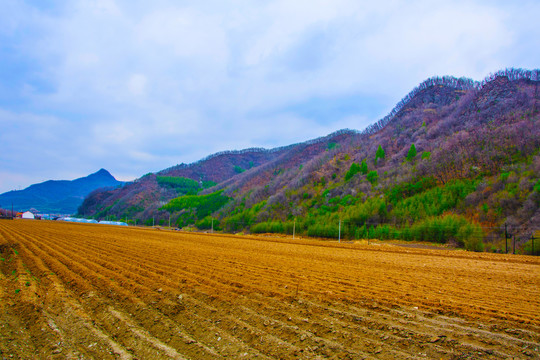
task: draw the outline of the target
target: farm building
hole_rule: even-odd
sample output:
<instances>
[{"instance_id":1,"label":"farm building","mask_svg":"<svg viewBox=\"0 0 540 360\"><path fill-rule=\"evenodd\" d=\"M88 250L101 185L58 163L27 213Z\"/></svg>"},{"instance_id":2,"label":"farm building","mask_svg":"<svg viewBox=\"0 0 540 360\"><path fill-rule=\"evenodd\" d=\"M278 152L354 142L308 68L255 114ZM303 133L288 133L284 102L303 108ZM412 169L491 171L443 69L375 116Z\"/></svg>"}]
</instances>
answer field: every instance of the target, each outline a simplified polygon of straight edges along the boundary
<instances>
[{"instance_id":1,"label":"farm building","mask_svg":"<svg viewBox=\"0 0 540 360\"><path fill-rule=\"evenodd\" d=\"M27 211L22 214L22 219L35 219L35 217L33 213L29 211Z\"/></svg>"}]
</instances>

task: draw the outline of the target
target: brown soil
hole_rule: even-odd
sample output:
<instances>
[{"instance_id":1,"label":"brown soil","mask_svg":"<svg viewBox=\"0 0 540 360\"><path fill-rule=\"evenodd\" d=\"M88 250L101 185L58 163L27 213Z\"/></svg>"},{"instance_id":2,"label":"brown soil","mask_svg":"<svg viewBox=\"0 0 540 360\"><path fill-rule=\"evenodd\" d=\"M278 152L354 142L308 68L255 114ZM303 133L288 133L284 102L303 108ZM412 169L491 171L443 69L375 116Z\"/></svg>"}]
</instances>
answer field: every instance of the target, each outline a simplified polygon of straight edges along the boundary
<instances>
[{"instance_id":1,"label":"brown soil","mask_svg":"<svg viewBox=\"0 0 540 360\"><path fill-rule=\"evenodd\" d=\"M533 257L355 244L343 244L297 239L198 234L98 225L19 220L0 223L0 358L87 359L217 359L221 358L308 359L324 358L339 359L540 359L540 259Z\"/></svg>"}]
</instances>

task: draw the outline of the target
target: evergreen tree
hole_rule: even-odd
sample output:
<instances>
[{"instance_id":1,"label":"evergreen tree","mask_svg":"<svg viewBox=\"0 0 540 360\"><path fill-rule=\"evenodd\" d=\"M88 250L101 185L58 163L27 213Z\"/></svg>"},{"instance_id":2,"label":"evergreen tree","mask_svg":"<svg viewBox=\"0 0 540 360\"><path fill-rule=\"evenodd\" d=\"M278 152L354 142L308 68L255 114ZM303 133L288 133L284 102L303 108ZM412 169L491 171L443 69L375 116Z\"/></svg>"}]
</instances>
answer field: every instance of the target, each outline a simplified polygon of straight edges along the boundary
<instances>
[{"instance_id":1,"label":"evergreen tree","mask_svg":"<svg viewBox=\"0 0 540 360\"><path fill-rule=\"evenodd\" d=\"M378 159L384 159L385 157L385 152L381 145L379 145L378 150L377 148L375 159L375 163L377 163Z\"/></svg>"},{"instance_id":2,"label":"evergreen tree","mask_svg":"<svg viewBox=\"0 0 540 360\"><path fill-rule=\"evenodd\" d=\"M348 181L356 174L361 170L361 166L354 162L353 162L350 167L349 171L345 174L345 181Z\"/></svg>"},{"instance_id":3,"label":"evergreen tree","mask_svg":"<svg viewBox=\"0 0 540 360\"><path fill-rule=\"evenodd\" d=\"M360 173L364 175L366 175L368 172L368 167L365 159L363 160L362 161L360 165Z\"/></svg>"},{"instance_id":4,"label":"evergreen tree","mask_svg":"<svg viewBox=\"0 0 540 360\"><path fill-rule=\"evenodd\" d=\"M415 147L414 143L412 143L410 148L407 154L406 159L408 161L413 161L417 154L417 151Z\"/></svg>"}]
</instances>

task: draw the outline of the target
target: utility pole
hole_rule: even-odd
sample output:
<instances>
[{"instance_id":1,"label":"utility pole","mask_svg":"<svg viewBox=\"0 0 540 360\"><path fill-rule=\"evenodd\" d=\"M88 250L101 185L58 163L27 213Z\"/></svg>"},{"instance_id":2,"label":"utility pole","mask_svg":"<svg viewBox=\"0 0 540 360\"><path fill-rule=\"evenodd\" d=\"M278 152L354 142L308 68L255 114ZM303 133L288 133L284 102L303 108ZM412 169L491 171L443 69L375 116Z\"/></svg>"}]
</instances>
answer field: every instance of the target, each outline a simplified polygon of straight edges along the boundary
<instances>
[{"instance_id":1,"label":"utility pole","mask_svg":"<svg viewBox=\"0 0 540 360\"><path fill-rule=\"evenodd\" d=\"M366 228L366 232L367 236L368 245L370 245L369 228L368 223L366 220L365 224Z\"/></svg>"},{"instance_id":2,"label":"utility pole","mask_svg":"<svg viewBox=\"0 0 540 360\"><path fill-rule=\"evenodd\" d=\"M339 219L339 224L338 237L338 241L340 244L341 232L341 219Z\"/></svg>"},{"instance_id":3,"label":"utility pole","mask_svg":"<svg viewBox=\"0 0 540 360\"><path fill-rule=\"evenodd\" d=\"M508 238L507 225L505 222L505 252L507 255L508 251Z\"/></svg>"},{"instance_id":4,"label":"utility pole","mask_svg":"<svg viewBox=\"0 0 540 360\"><path fill-rule=\"evenodd\" d=\"M153 224L152 227L156 226L155 225L155 219L154 216L152 220L153 220Z\"/></svg>"},{"instance_id":5,"label":"utility pole","mask_svg":"<svg viewBox=\"0 0 540 360\"><path fill-rule=\"evenodd\" d=\"M211 232L213 235L213 222L214 222L213 218L211 218Z\"/></svg>"},{"instance_id":6,"label":"utility pole","mask_svg":"<svg viewBox=\"0 0 540 360\"><path fill-rule=\"evenodd\" d=\"M293 239L295 239L295 230L296 218L294 219L293 228Z\"/></svg>"},{"instance_id":7,"label":"utility pole","mask_svg":"<svg viewBox=\"0 0 540 360\"><path fill-rule=\"evenodd\" d=\"M531 234L531 240L532 250L532 254L530 254L534 256L535 255L534 248L534 236L535 235Z\"/></svg>"}]
</instances>

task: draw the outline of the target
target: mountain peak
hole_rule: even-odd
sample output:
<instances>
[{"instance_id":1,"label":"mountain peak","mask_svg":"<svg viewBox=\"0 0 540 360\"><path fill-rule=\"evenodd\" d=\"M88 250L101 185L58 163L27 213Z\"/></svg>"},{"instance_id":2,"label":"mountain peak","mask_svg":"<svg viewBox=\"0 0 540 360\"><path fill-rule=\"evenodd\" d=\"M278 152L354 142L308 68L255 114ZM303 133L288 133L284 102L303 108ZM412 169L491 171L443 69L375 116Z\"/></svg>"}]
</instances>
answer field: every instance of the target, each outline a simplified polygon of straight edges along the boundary
<instances>
[{"instance_id":1,"label":"mountain peak","mask_svg":"<svg viewBox=\"0 0 540 360\"><path fill-rule=\"evenodd\" d=\"M110 172L103 168L101 168L101 169L94 173L88 176L89 177L95 177L112 179L116 180L112 174Z\"/></svg>"},{"instance_id":2,"label":"mountain peak","mask_svg":"<svg viewBox=\"0 0 540 360\"><path fill-rule=\"evenodd\" d=\"M19 210L26 210L30 208L35 208L42 212L69 214L75 213L85 196L98 188L115 187L122 185L122 182L118 181L106 170L102 168L93 174L73 180L49 180L38 184L34 184L23 190L0 194L0 202L5 203L13 203L15 208Z\"/></svg>"}]
</instances>

